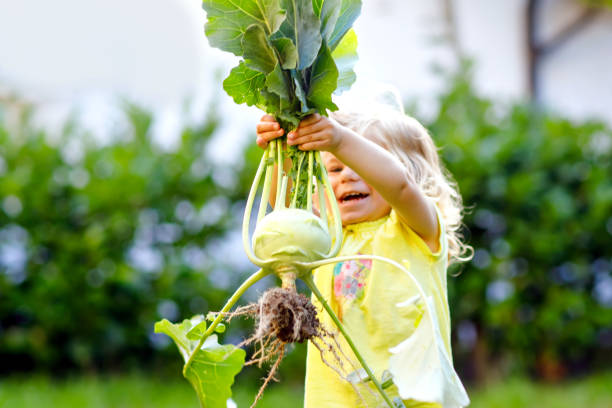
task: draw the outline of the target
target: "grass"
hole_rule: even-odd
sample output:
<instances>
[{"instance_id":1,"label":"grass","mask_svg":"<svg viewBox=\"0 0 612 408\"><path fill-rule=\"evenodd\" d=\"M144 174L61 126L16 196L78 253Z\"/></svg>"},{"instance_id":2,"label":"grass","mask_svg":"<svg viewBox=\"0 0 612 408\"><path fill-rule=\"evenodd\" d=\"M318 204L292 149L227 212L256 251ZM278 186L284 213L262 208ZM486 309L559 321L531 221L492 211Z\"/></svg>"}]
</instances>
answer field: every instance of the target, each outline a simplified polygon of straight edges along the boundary
<instances>
[{"instance_id":1,"label":"grass","mask_svg":"<svg viewBox=\"0 0 612 408\"><path fill-rule=\"evenodd\" d=\"M196 395L188 382L179 377L171 379L157 378L143 374L106 377L80 377L58 381L43 377L25 378L11 378L0 381L0 408L6 408L73 408L152 408L199 407ZM302 387L277 384L271 384L266 390L257 408L298 407L302 405ZM243 384L235 386L233 398L240 408L250 406L256 394L260 383L254 384Z\"/></svg>"},{"instance_id":2,"label":"grass","mask_svg":"<svg viewBox=\"0 0 612 408\"><path fill-rule=\"evenodd\" d=\"M596 408L612 408L612 372L596 375L580 380L575 380L557 384L539 384L523 379L511 379L507 381L475 390L470 393L472 401L471 408Z\"/></svg>"},{"instance_id":3,"label":"grass","mask_svg":"<svg viewBox=\"0 0 612 408\"><path fill-rule=\"evenodd\" d=\"M67 380L57 381L42 377L6 379L0 382L0 407L5 408L76 407L97 408L143 408L198 407L197 399L189 384L179 378L168 380L142 374L124 376L102 377L80 377ZM612 373L593 375L586 379L554 385L539 384L523 379L513 379L500 383L477 389L468 389L472 400L471 408L575 408L579 407L598 408L612 408ZM302 389L299 385L272 384L266 391L258 406L259 408L302 407ZM249 407L260 384L239 384L234 388L234 398L238 407Z\"/></svg>"}]
</instances>

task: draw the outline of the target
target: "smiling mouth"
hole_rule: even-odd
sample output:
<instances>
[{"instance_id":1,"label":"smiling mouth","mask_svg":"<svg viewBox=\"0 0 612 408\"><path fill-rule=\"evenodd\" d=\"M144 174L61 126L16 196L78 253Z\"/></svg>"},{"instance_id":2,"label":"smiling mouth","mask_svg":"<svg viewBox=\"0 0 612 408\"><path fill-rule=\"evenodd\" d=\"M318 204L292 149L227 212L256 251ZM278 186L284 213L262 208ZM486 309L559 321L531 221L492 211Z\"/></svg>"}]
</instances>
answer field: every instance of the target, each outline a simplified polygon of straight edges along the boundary
<instances>
[{"instance_id":1,"label":"smiling mouth","mask_svg":"<svg viewBox=\"0 0 612 408\"><path fill-rule=\"evenodd\" d=\"M368 197L369 195L370 194L356 193L351 193L344 195L338 200L340 203L355 202L362 200Z\"/></svg>"}]
</instances>

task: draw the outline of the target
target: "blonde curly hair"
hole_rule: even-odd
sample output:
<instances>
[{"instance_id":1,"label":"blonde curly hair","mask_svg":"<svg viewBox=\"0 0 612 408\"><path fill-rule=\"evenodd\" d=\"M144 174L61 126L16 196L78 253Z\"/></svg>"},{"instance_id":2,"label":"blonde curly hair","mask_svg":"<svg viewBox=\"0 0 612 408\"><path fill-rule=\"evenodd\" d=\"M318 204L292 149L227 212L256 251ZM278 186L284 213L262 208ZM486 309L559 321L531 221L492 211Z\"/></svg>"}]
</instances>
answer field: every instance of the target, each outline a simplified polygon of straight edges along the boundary
<instances>
[{"instance_id":1,"label":"blonde curly hair","mask_svg":"<svg viewBox=\"0 0 612 408\"><path fill-rule=\"evenodd\" d=\"M365 110L337 111L330 114L331 118L381 146L398 158L407 169L414 182L426 196L432 199L438 207L442 218L441 222L445 225L448 243L449 263L463 262L473 258L473 248L465 243L459 230L462 224L463 212L463 206L456 182L452 178L439 159L438 152L433 140L423 125L414 118L407 115L395 107L374 102Z\"/></svg>"}]
</instances>

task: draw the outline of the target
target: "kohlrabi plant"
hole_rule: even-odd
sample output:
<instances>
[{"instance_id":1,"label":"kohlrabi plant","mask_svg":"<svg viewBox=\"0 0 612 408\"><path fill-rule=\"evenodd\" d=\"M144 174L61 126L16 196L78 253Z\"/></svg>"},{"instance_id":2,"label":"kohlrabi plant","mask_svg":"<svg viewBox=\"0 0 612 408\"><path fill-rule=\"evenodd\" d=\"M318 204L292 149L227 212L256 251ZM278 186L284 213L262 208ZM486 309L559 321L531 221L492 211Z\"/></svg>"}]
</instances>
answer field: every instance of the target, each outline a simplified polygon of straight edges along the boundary
<instances>
[{"instance_id":1,"label":"kohlrabi plant","mask_svg":"<svg viewBox=\"0 0 612 408\"><path fill-rule=\"evenodd\" d=\"M334 361L323 361L351 383L370 385L380 394L382 404L391 407L403 406L401 399L391 400L384 389L395 382L403 399L415 398L409 385L418 378L413 367L426 367L418 361L439 361L446 371L452 364L447 359L428 299L416 279L399 263L378 256L366 255L337 257L342 241L342 225L339 210L319 152L305 152L287 146L282 138L270 142L262 157L249 194L243 220L243 242L248 258L260 268L239 287L219 312L187 319L177 325L164 319L155 325L155 332L168 334L175 342L185 361L183 374L196 390L202 407L213 408L226 406L234 379L244 365L275 361L255 400L255 404L280 363L287 343L310 341L319 349L333 350ZM323 115L338 108L332 101L332 93L348 89L356 78L352 68L356 60L357 38L351 27L361 10L361 0L204 0L203 5L207 15L205 32L211 45L243 58L223 82L224 89L236 102L258 107L275 117L287 133L297 127L301 119L315 112ZM371 259L393 265L409 275L421 295L412 302L423 302L432 324L421 324L408 341L422 335L440 339L425 351L398 345L387 372L377 379L340 321L313 282L312 272L316 267L350 259ZM257 327L253 336L238 345L219 345L216 334L223 331L227 322L237 315L250 315L257 318ZM281 287L270 289L254 304L230 310L248 288L262 278L272 274L280 279ZM321 327L315 308L307 297L296 292L296 279L303 280L335 323L336 329ZM345 354L337 340L337 332L343 335L363 369L346 374L339 367ZM252 343L259 348L245 364L246 353L241 347ZM432 391L421 387L419 397L431 398ZM249 237L251 214L256 221L253 237ZM255 216L253 212L258 192L260 197ZM434 375L426 370L417 374L423 376ZM274 203L272 210L268 212L268 202ZM285 167L286 159L290 159L291 165Z\"/></svg>"}]
</instances>

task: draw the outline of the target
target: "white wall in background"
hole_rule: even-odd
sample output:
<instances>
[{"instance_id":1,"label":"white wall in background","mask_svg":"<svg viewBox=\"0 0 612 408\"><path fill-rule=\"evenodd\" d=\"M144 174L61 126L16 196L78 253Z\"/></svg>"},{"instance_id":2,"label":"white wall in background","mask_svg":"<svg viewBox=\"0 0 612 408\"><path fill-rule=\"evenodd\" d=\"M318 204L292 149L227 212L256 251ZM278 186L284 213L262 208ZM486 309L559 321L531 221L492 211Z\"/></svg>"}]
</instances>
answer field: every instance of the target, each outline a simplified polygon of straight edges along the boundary
<instances>
[{"instance_id":1,"label":"white wall in background","mask_svg":"<svg viewBox=\"0 0 612 408\"><path fill-rule=\"evenodd\" d=\"M428 69L433 61L446 63L450 60L448 48L430 41L444 32L444 1L396 0L364 0L364 13L357 26L362 29L359 72L371 75L378 73L385 80L396 84L407 99L415 98L431 108L434 96L440 89L439 77ZM459 43L464 52L475 60L475 80L477 88L487 95L504 100L526 98L528 87L525 20L527 0L451 0L454 9ZM541 102L549 108L579 121L593 117L603 118L612 124L612 11L602 11L598 17L555 52L544 59L540 70ZM583 10L578 0L544 0L540 12L540 34L543 39L550 38L578 15Z\"/></svg>"},{"instance_id":2,"label":"white wall in background","mask_svg":"<svg viewBox=\"0 0 612 408\"><path fill-rule=\"evenodd\" d=\"M123 95L149 106L158 113L155 131L161 142L172 144L184 119L182 101L190 97L195 103L187 116L193 118L204 114L211 102L226 119L209 154L217 160L238 160L236 143L245 143L261 113L256 109L236 105L222 90L220 81L238 61L232 55L210 48L203 34L204 15L199 0L63 0L51 2L43 0L0 0L0 95L3 87L16 90L42 105L41 116L45 122L57 124L76 105L84 115L84 120L96 132L110 132L119 114L108 102L117 100L111 95ZM442 79L430 69L434 63L452 67L455 61L450 48L442 40L445 31L444 0L364 0L363 11L355 26L358 34L360 59L356 68L359 83L384 82L397 86L406 101L417 101L424 115L434 113L436 96L443 88ZM525 97L527 87L524 19L526 0L451 0L454 6L459 44L464 52L475 59L476 86L486 94L506 101ZM612 12L605 12L592 24L546 60L542 67L542 100L550 108L578 119L599 115L612 122ZM542 18L542 37L550 36L579 11L575 0L545 0Z\"/></svg>"}]
</instances>

